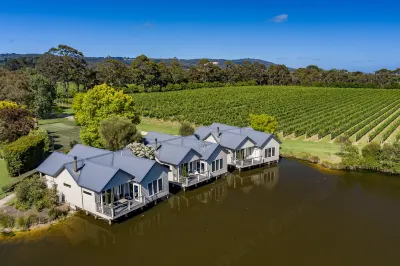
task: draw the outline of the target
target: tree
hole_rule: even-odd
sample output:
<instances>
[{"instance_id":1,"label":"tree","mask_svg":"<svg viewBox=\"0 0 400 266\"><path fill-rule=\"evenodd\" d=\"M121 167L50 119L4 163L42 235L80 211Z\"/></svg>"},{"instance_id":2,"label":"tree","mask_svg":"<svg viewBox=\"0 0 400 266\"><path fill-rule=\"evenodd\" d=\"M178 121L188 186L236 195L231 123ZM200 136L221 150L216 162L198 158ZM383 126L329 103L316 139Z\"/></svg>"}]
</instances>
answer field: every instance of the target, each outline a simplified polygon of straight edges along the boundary
<instances>
[{"instance_id":1,"label":"tree","mask_svg":"<svg viewBox=\"0 0 400 266\"><path fill-rule=\"evenodd\" d=\"M24 73L20 71L10 71L0 68L0 101L6 100L15 102L21 105L32 106L34 98L34 93L31 89L29 85L29 80L28 76Z\"/></svg>"},{"instance_id":2,"label":"tree","mask_svg":"<svg viewBox=\"0 0 400 266\"><path fill-rule=\"evenodd\" d=\"M40 118L46 118L51 113L55 98L56 98L56 93L55 86L52 84L45 78L38 74L31 76L30 81L30 86L35 93L34 100L33 109L36 116Z\"/></svg>"},{"instance_id":3,"label":"tree","mask_svg":"<svg viewBox=\"0 0 400 266\"><path fill-rule=\"evenodd\" d=\"M101 137L104 143L105 148L114 151L121 149L128 145L133 139L137 132L136 128L134 124L132 124L131 120L125 117L112 116L103 120L100 122L99 131Z\"/></svg>"},{"instance_id":4,"label":"tree","mask_svg":"<svg viewBox=\"0 0 400 266\"><path fill-rule=\"evenodd\" d=\"M150 87L156 85L159 78L159 73L157 65L155 62L144 55L139 55L141 56L136 57L134 61L131 64L130 68L133 79L133 82L138 85L143 85L145 88L145 92Z\"/></svg>"},{"instance_id":5,"label":"tree","mask_svg":"<svg viewBox=\"0 0 400 266\"><path fill-rule=\"evenodd\" d=\"M340 145L340 153L343 154L344 154L346 147L349 147L347 146L351 145L351 141L350 141L348 136L342 135L338 137L334 141Z\"/></svg>"},{"instance_id":6,"label":"tree","mask_svg":"<svg viewBox=\"0 0 400 266\"><path fill-rule=\"evenodd\" d=\"M32 115L30 111L22 108L16 108L4 108L0 109L0 142L6 142L4 143L12 142L23 136L28 135L31 130L35 128L35 122Z\"/></svg>"},{"instance_id":7,"label":"tree","mask_svg":"<svg viewBox=\"0 0 400 266\"><path fill-rule=\"evenodd\" d=\"M175 84L179 84L185 81L186 81L186 73L182 65L180 64L178 59L176 58L174 58L170 66L170 73L172 81Z\"/></svg>"},{"instance_id":8,"label":"tree","mask_svg":"<svg viewBox=\"0 0 400 266\"><path fill-rule=\"evenodd\" d=\"M189 123L187 122L182 122L179 129L179 134L182 136L186 136L193 135L195 131L194 127Z\"/></svg>"},{"instance_id":9,"label":"tree","mask_svg":"<svg viewBox=\"0 0 400 266\"><path fill-rule=\"evenodd\" d=\"M99 126L101 121L109 117L114 116L126 117L135 125L139 123L140 121L139 117L136 111L133 99L130 95L125 94L122 90L118 91L111 87L105 84L96 86L85 93L80 93L76 95L72 106L75 112L76 122L82 126L80 134L83 143L86 145L102 148L104 147L104 143L99 134Z\"/></svg>"},{"instance_id":10,"label":"tree","mask_svg":"<svg viewBox=\"0 0 400 266\"><path fill-rule=\"evenodd\" d=\"M97 78L100 82L105 83L111 86L116 86L121 87L130 82L129 70L126 64L116 59L106 58L104 62L99 63L97 66Z\"/></svg>"},{"instance_id":11,"label":"tree","mask_svg":"<svg viewBox=\"0 0 400 266\"><path fill-rule=\"evenodd\" d=\"M50 50L40 57L36 66L37 70L54 84L57 82L61 82L64 86L66 98L69 96L69 83L73 82L77 84L79 90L79 86L82 82L82 78L86 72L87 63L84 57L83 53L73 48L66 45L60 45L56 48L51 48Z\"/></svg>"},{"instance_id":12,"label":"tree","mask_svg":"<svg viewBox=\"0 0 400 266\"><path fill-rule=\"evenodd\" d=\"M367 168L372 169L378 169L380 166L380 162L381 150L380 145L374 142L371 142L363 147L362 151L363 163Z\"/></svg>"},{"instance_id":13,"label":"tree","mask_svg":"<svg viewBox=\"0 0 400 266\"><path fill-rule=\"evenodd\" d=\"M273 134L275 131L277 126L277 122L275 118L271 116L264 114L257 115L253 114L250 114L250 119L249 119L251 127L255 130Z\"/></svg>"}]
</instances>

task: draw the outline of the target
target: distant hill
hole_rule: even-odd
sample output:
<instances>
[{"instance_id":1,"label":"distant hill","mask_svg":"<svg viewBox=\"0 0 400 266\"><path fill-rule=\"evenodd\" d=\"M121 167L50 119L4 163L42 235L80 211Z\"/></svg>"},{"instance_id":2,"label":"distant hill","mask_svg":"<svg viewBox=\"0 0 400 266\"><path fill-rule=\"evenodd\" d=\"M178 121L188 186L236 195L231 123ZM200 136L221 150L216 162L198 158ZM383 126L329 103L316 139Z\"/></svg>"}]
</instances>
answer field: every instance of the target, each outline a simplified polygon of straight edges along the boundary
<instances>
[{"instance_id":1,"label":"distant hill","mask_svg":"<svg viewBox=\"0 0 400 266\"><path fill-rule=\"evenodd\" d=\"M258 62L267 66L273 65L275 63L259 59L244 58L242 59L235 59L231 60L223 59L207 59L211 62L223 68L226 61L230 61L236 64L242 65L245 61L249 61L252 63ZM39 57L41 54L22 54L9 53L5 54L0 54L0 64L4 64L7 60L14 59L22 57ZM180 64L181 64L187 69L192 66L196 65L200 58L196 59L179 59ZM91 64L95 64L104 61L107 57L86 57L86 60ZM165 59L161 58L150 58L158 63L159 62L163 62L167 65L170 65L173 59L174 58L169 58ZM111 57L121 61L128 65L136 58L123 57ZM291 67L290 70L294 70Z\"/></svg>"}]
</instances>

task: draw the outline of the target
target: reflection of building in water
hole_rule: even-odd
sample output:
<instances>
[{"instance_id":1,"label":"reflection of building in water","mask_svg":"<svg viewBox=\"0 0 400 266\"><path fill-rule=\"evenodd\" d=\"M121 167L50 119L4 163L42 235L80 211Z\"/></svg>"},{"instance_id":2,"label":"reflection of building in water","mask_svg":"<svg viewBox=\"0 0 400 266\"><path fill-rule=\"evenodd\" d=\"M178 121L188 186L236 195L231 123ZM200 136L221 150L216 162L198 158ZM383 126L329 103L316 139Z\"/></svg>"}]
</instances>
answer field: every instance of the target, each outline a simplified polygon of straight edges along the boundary
<instances>
[{"instance_id":1,"label":"reflection of building in water","mask_svg":"<svg viewBox=\"0 0 400 266\"><path fill-rule=\"evenodd\" d=\"M274 167L270 168L257 169L256 171L252 171L239 173L233 173L227 177L228 186L233 188L240 187L243 191L247 193L254 187L263 187L271 191L277 184L279 179L279 167Z\"/></svg>"},{"instance_id":2,"label":"reflection of building in water","mask_svg":"<svg viewBox=\"0 0 400 266\"><path fill-rule=\"evenodd\" d=\"M181 195L172 197L168 201L171 208L180 210L182 208L189 208L196 204L207 204L212 203L221 202L227 197L228 189L228 185L225 180L221 180L211 187L206 190L191 191Z\"/></svg>"},{"instance_id":3,"label":"reflection of building in water","mask_svg":"<svg viewBox=\"0 0 400 266\"><path fill-rule=\"evenodd\" d=\"M105 247L115 242L114 236L111 232L110 228L103 228L102 225L104 224L99 224L92 220L76 216L70 219L73 219L71 224L67 223L63 226L63 232L65 237L72 246L77 245L83 242L89 242L94 245L101 246Z\"/></svg>"}]
</instances>

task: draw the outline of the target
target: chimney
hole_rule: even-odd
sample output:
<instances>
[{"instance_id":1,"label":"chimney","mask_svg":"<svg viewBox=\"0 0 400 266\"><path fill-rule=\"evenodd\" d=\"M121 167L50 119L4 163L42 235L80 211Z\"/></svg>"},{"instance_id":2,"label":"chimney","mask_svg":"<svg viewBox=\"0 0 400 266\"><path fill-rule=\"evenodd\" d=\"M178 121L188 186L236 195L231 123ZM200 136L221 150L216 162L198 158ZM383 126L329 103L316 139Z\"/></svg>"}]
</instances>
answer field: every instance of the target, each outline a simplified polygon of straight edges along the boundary
<instances>
[{"instance_id":1,"label":"chimney","mask_svg":"<svg viewBox=\"0 0 400 266\"><path fill-rule=\"evenodd\" d=\"M155 151L157 151L158 145L158 141L156 137L155 139Z\"/></svg>"},{"instance_id":2,"label":"chimney","mask_svg":"<svg viewBox=\"0 0 400 266\"><path fill-rule=\"evenodd\" d=\"M220 129L221 128L217 127L217 135L219 138L220 134Z\"/></svg>"},{"instance_id":3,"label":"chimney","mask_svg":"<svg viewBox=\"0 0 400 266\"><path fill-rule=\"evenodd\" d=\"M74 172L78 173L76 172L78 172L77 161L77 156L74 156Z\"/></svg>"}]
</instances>

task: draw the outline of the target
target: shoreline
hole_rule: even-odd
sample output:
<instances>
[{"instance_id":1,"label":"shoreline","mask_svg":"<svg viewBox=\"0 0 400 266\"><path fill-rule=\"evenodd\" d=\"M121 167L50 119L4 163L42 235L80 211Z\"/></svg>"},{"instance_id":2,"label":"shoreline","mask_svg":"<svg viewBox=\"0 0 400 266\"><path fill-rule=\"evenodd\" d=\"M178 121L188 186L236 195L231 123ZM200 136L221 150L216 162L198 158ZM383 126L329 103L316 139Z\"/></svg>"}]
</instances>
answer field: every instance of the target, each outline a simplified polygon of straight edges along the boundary
<instances>
[{"instance_id":1,"label":"shoreline","mask_svg":"<svg viewBox=\"0 0 400 266\"><path fill-rule=\"evenodd\" d=\"M350 172L365 172L385 174L391 176L400 176L400 173L381 170L379 169L370 169L359 166L355 166L350 168L344 166L340 163L336 163L328 161L321 161L318 157L318 160L316 160L315 156L311 154L307 154L305 157L306 154L295 154L291 153L291 154L282 153L280 154L281 158L294 159L304 161L325 170L335 171Z\"/></svg>"},{"instance_id":2,"label":"shoreline","mask_svg":"<svg viewBox=\"0 0 400 266\"><path fill-rule=\"evenodd\" d=\"M53 227L60 224L73 217L73 216L78 212L76 211L70 210L67 215L63 217L46 223L33 225L27 229L13 228L9 229L10 228L4 228L0 231L0 241L4 241L8 239L13 239L23 237L27 237L27 236L42 232L42 231L49 230ZM9 235L3 231L6 229L10 230L10 235Z\"/></svg>"}]
</instances>

